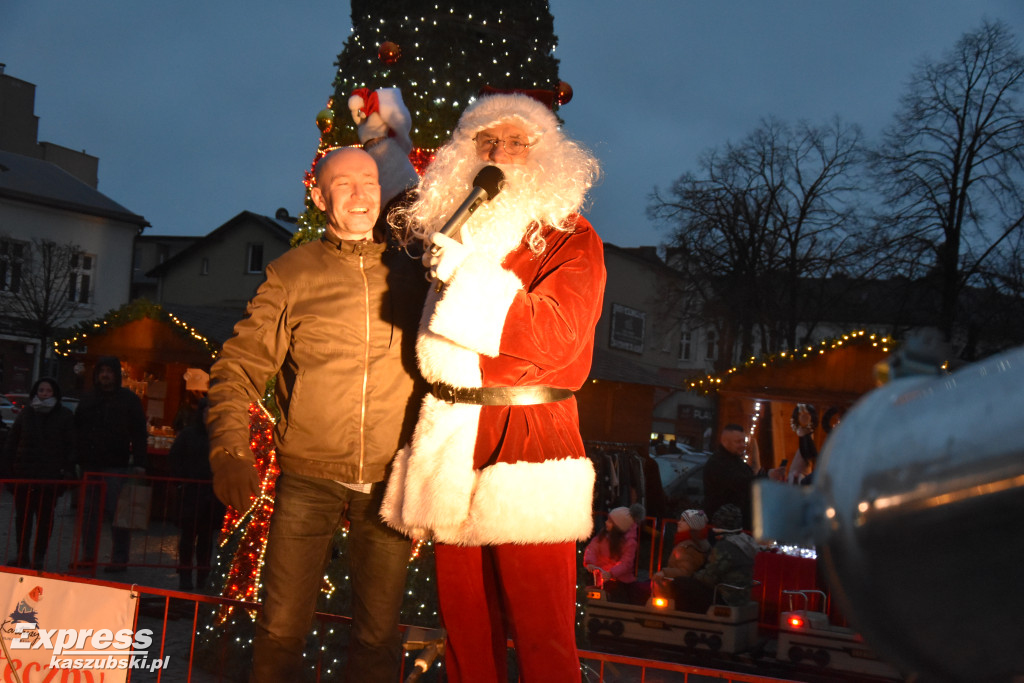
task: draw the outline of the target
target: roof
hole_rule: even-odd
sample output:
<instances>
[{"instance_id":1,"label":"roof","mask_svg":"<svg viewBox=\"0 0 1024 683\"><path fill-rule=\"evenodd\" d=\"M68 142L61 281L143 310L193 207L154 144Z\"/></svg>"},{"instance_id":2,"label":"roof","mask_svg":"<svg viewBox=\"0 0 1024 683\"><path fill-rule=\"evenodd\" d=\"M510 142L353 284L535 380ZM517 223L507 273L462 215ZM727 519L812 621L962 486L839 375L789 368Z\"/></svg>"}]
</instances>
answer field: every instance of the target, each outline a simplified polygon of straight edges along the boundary
<instances>
[{"instance_id":1,"label":"roof","mask_svg":"<svg viewBox=\"0 0 1024 683\"><path fill-rule=\"evenodd\" d=\"M4 198L79 213L107 218L143 227L151 225L141 216L137 215L66 171L49 162L22 155L0 150L0 198Z\"/></svg>"},{"instance_id":2,"label":"roof","mask_svg":"<svg viewBox=\"0 0 1024 683\"><path fill-rule=\"evenodd\" d=\"M624 258L637 262L674 277L681 278L682 274L676 269L665 263L658 254L658 246L623 247L604 241L604 251L619 255Z\"/></svg>"},{"instance_id":3,"label":"roof","mask_svg":"<svg viewBox=\"0 0 1024 683\"><path fill-rule=\"evenodd\" d=\"M244 210L208 234L198 239L193 243L145 274L150 277L158 277L163 274L194 254L203 250L206 246L223 238L226 234L244 222L252 222L262 226L286 243L290 242L296 227L294 221L266 216Z\"/></svg>"},{"instance_id":4,"label":"roof","mask_svg":"<svg viewBox=\"0 0 1024 683\"><path fill-rule=\"evenodd\" d=\"M623 383L645 385L657 387L678 388L682 387L667 379L660 376L656 371L622 357L606 349L597 347L594 351L594 356L589 378Z\"/></svg>"},{"instance_id":5,"label":"roof","mask_svg":"<svg viewBox=\"0 0 1024 683\"><path fill-rule=\"evenodd\" d=\"M163 309L191 327L208 339L220 346L232 336L234 325L244 317L246 312L245 306L237 307L225 307L169 304L162 304Z\"/></svg>"}]
</instances>

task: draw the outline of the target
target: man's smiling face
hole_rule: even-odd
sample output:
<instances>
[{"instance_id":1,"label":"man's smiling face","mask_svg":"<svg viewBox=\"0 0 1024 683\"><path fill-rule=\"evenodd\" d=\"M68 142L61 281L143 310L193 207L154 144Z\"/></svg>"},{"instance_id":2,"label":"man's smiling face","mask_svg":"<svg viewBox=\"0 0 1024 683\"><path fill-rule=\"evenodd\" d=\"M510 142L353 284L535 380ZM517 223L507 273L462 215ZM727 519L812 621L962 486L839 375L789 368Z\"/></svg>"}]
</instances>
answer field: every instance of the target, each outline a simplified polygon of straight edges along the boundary
<instances>
[{"instance_id":1,"label":"man's smiling face","mask_svg":"<svg viewBox=\"0 0 1024 683\"><path fill-rule=\"evenodd\" d=\"M358 148L343 148L330 153L318 162L315 173L316 181L311 191L311 197L315 205L326 215L328 231L339 239L354 240L372 239L372 231L380 210L380 189L376 163L370 155Z\"/></svg>"}]
</instances>

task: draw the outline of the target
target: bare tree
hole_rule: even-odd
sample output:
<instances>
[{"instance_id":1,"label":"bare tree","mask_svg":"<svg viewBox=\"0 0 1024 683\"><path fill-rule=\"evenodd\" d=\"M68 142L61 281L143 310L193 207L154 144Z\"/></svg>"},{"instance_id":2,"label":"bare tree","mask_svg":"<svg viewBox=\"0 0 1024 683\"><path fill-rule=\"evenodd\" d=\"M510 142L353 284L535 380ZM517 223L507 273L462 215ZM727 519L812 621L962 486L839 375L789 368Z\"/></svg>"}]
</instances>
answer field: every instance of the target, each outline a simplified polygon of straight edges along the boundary
<instances>
[{"instance_id":1,"label":"bare tree","mask_svg":"<svg viewBox=\"0 0 1024 683\"><path fill-rule=\"evenodd\" d=\"M17 279L7 278L4 284L8 291L1 299L5 315L20 321L28 333L38 339L41 350L45 349L54 332L62 327L72 316L78 305L77 289L80 285L76 264L81 255L81 250L76 244L59 244L52 241L37 238L27 242L18 242L9 238L1 238L5 245L18 245L18 259L16 263L7 258L3 267L17 270Z\"/></svg>"},{"instance_id":2,"label":"bare tree","mask_svg":"<svg viewBox=\"0 0 1024 683\"><path fill-rule=\"evenodd\" d=\"M766 349L798 344L798 326L811 324L802 331L805 338L816 321L805 299L818 295L806 286L806 280L847 272L854 267L856 218L851 206L858 189L857 174L862 158L861 130L835 119L819 127L802 121L794 127L770 118L739 143L708 151L699 161L701 176L688 172L673 184L666 198L655 188L648 210L649 217L670 227L669 262L683 273L687 290L699 301L697 322L716 325L721 333L722 348L731 352L720 355L721 365L729 365L737 351L739 357L751 356L757 344Z\"/></svg>"},{"instance_id":3,"label":"bare tree","mask_svg":"<svg viewBox=\"0 0 1024 683\"><path fill-rule=\"evenodd\" d=\"M964 34L942 59L921 64L911 78L901 105L872 160L885 200L887 213L879 223L876 240L887 247L887 260L901 276L929 279L937 289L939 329L952 341L958 322L962 294L968 286L984 286L1000 280L996 271L1012 261L1011 255L1024 221L1024 119L1020 98L1024 82L1024 60L1009 29L1002 22L985 23L978 30Z\"/></svg>"}]
</instances>

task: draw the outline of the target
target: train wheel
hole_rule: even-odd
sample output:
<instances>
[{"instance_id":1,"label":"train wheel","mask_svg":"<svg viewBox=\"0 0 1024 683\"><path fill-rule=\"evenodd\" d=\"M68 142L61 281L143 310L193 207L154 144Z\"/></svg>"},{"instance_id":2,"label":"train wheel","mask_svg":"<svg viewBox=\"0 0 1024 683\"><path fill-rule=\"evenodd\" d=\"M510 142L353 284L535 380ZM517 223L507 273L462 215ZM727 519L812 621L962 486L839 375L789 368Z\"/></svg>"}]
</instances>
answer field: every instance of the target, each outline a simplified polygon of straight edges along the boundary
<instances>
[{"instance_id":1,"label":"train wheel","mask_svg":"<svg viewBox=\"0 0 1024 683\"><path fill-rule=\"evenodd\" d=\"M687 631L684 636L684 644L689 648L694 649L698 646L699 642L699 637L695 632L691 631Z\"/></svg>"},{"instance_id":2,"label":"train wheel","mask_svg":"<svg viewBox=\"0 0 1024 683\"><path fill-rule=\"evenodd\" d=\"M830 655L827 651L818 649L814 654L813 659L817 665L823 668L827 667L830 661Z\"/></svg>"},{"instance_id":3,"label":"train wheel","mask_svg":"<svg viewBox=\"0 0 1024 683\"><path fill-rule=\"evenodd\" d=\"M717 652L721 650L722 646L722 639L717 635L712 635L707 641L708 646L712 652Z\"/></svg>"},{"instance_id":4,"label":"train wheel","mask_svg":"<svg viewBox=\"0 0 1024 683\"><path fill-rule=\"evenodd\" d=\"M804 658L804 654L803 649L798 646L793 645L795 646L791 646L787 654L791 662L798 663Z\"/></svg>"},{"instance_id":5,"label":"train wheel","mask_svg":"<svg viewBox=\"0 0 1024 683\"><path fill-rule=\"evenodd\" d=\"M624 631L624 624L620 621L615 621L611 623L610 630L612 634L616 637L621 637Z\"/></svg>"},{"instance_id":6,"label":"train wheel","mask_svg":"<svg viewBox=\"0 0 1024 683\"><path fill-rule=\"evenodd\" d=\"M592 617L588 623L588 631L591 635L595 635L599 634L602 629L603 625L602 621L595 617Z\"/></svg>"}]
</instances>

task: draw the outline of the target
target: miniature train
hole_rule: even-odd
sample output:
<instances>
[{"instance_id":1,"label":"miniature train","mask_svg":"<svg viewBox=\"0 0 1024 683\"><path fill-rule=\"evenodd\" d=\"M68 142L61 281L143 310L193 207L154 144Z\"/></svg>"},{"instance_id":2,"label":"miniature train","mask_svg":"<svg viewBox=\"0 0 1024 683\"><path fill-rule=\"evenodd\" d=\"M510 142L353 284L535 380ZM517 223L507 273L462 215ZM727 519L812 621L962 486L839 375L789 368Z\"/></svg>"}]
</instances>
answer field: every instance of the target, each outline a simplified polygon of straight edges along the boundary
<instances>
[{"instance_id":1,"label":"miniature train","mask_svg":"<svg viewBox=\"0 0 1024 683\"><path fill-rule=\"evenodd\" d=\"M784 591L790 598L790 610L780 613L778 633L772 638L762 637L758 624L759 603L752 601L740 606L718 604L717 598L705 613L677 611L673 600L654 596L643 605L611 601L599 585L586 588L584 625L590 637L608 643L623 641L657 645L698 655L720 657L724 662L741 656L751 662L773 662L775 672L781 667L824 674L838 673L850 676L895 680L903 678L895 668L877 658L852 629L830 624L824 605L826 598L822 591ZM822 611L808 609L811 594L821 594ZM793 607L794 597L804 603L799 610Z\"/></svg>"}]
</instances>

